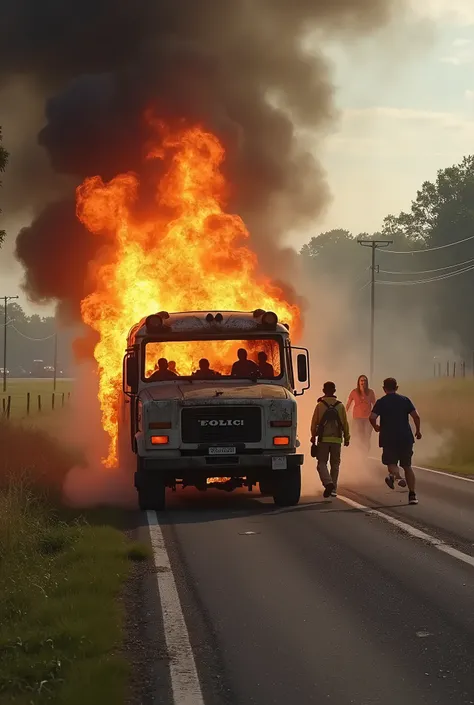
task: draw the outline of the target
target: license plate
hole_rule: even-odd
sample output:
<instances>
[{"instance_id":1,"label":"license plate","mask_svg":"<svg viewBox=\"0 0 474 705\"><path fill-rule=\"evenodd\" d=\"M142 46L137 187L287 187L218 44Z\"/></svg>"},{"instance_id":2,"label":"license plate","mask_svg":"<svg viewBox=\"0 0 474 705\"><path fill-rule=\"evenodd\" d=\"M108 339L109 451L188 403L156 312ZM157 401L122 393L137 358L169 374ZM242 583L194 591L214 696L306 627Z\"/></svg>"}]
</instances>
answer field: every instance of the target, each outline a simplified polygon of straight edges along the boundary
<instances>
[{"instance_id":1,"label":"license plate","mask_svg":"<svg viewBox=\"0 0 474 705\"><path fill-rule=\"evenodd\" d=\"M272 469L276 470L283 469L287 469L287 458L284 456L274 456L276 457L272 457Z\"/></svg>"},{"instance_id":2,"label":"license plate","mask_svg":"<svg viewBox=\"0 0 474 705\"><path fill-rule=\"evenodd\" d=\"M209 450L209 455L231 455L236 454L236 448L234 447L210 447Z\"/></svg>"}]
</instances>

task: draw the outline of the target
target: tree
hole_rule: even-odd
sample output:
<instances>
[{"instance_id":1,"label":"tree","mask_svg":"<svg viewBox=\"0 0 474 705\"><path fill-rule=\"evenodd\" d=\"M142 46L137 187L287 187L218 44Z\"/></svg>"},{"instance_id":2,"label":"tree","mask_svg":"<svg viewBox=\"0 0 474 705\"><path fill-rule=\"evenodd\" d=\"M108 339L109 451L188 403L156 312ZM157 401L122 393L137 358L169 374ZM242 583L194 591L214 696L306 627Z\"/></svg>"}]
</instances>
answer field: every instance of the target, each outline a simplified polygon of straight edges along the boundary
<instances>
[{"instance_id":1,"label":"tree","mask_svg":"<svg viewBox=\"0 0 474 705\"><path fill-rule=\"evenodd\" d=\"M424 299L430 308L429 320L431 329L439 340L452 340L453 335L469 349L474 349L474 330L470 305L474 295L474 275L469 271L453 277L449 276L458 270L457 264L474 262L474 240L467 239L474 235L474 155L465 157L459 164L439 171L435 183L426 181L418 192L409 212L386 218L384 224L384 235L406 235L410 243L410 247L398 249L434 249L426 254L395 258L398 268L413 272L422 272L417 278L443 277L438 281L410 288L418 299ZM466 242L451 246L451 244L466 239Z\"/></svg>"},{"instance_id":2,"label":"tree","mask_svg":"<svg viewBox=\"0 0 474 705\"><path fill-rule=\"evenodd\" d=\"M9 155L2 145L2 133L0 127L0 172L4 172L8 162ZM5 237L5 231L0 229L0 247ZM0 187L2 183L0 180ZM0 208L0 215L2 212Z\"/></svg>"}]
</instances>

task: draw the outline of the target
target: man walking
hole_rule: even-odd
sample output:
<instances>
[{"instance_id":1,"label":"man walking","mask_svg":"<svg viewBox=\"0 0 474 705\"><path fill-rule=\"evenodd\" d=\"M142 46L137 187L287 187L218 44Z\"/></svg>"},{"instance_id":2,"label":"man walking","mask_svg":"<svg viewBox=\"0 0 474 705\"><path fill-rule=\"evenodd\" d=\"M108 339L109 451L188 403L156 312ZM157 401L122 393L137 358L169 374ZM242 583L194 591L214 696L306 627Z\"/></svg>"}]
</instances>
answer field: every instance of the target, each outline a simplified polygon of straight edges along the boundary
<instances>
[{"instance_id":1,"label":"man walking","mask_svg":"<svg viewBox=\"0 0 474 705\"><path fill-rule=\"evenodd\" d=\"M337 487L341 458L341 447L344 440L344 446L349 446L350 434L345 407L336 397L336 388L334 382L326 382L323 387L323 395L318 401L312 417L311 428L311 442L314 446L317 440L316 450L317 468L324 490L323 494L325 498L337 496ZM332 469L328 472L328 461Z\"/></svg>"},{"instance_id":2,"label":"man walking","mask_svg":"<svg viewBox=\"0 0 474 705\"><path fill-rule=\"evenodd\" d=\"M414 438L408 417L413 419L415 426L415 436L418 440L422 438L420 417L410 399L399 394L397 382L394 378L386 378L383 384L385 395L376 402L372 410L370 421L375 431L380 434L379 445L382 449L382 463L387 466L389 475L384 479L390 489L394 489L395 479L401 480L399 465L403 468L409 491L409 504L416 505L418 501L415 489L415 477L412 466Z\"/></svg>"}]
</instances>

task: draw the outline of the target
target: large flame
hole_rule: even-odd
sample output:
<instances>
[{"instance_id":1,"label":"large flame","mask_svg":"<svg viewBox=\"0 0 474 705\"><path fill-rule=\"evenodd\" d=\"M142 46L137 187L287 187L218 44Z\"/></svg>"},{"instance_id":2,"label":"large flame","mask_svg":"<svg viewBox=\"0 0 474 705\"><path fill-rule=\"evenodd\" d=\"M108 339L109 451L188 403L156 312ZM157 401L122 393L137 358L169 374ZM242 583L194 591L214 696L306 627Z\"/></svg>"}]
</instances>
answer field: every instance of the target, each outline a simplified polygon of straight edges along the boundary
<instances>
[{"instance_id":1,"label":"large flame","mask_svg":"<svg viewBox=\"0 0 474 705\"><path fill-rule=\"evenodd\" d=\"M294 326L299 324L299 308L286 302L282 290L257 273L257 256L243 243L249 236L241 217L222 212L226 184L220 168L225 152L217 137L198 126L173 132L165 131L161 125L156 125L156 144L148 156L152 159L170 158L170 167L156 188L156 212L146 220L138 222L132 212L138 195L139 181L134 173L119 175L106 184L99 176L86 179L77 190L77 216L90 231L103 238L104 246L90 268L95 290L81 302L83 321L99 333L100 339L94 351L99 371L99 394L103 426L110 437L109 454L102 462L109 468L117 465L117 425L123 357L127 333L133 325L146 315L162 310L175 311L198 310L252 310L258 307L275 311L280 319Z\"/></svg>"}]
</instances>

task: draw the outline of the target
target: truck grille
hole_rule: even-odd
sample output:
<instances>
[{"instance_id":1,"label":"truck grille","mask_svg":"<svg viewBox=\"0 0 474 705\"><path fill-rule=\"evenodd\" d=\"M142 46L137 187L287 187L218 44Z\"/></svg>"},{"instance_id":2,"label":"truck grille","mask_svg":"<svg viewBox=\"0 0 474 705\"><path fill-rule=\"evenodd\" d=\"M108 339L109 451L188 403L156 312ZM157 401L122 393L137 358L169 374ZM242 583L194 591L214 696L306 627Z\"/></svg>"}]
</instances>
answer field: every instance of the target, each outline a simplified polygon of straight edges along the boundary
<instances>
[{"instance_id":1,"label":"truck grille","mask_svg":"<svg viewBox=\"0 0 474 705\"><path fill-rule=\"evenodd\" d=\"M219 443L223 444L240 442L255 443L261 441L261 410L258 406L222 407L205 407L183 408L182 413L182 442L187 443Z\"/></svg>"}]
</instances>

